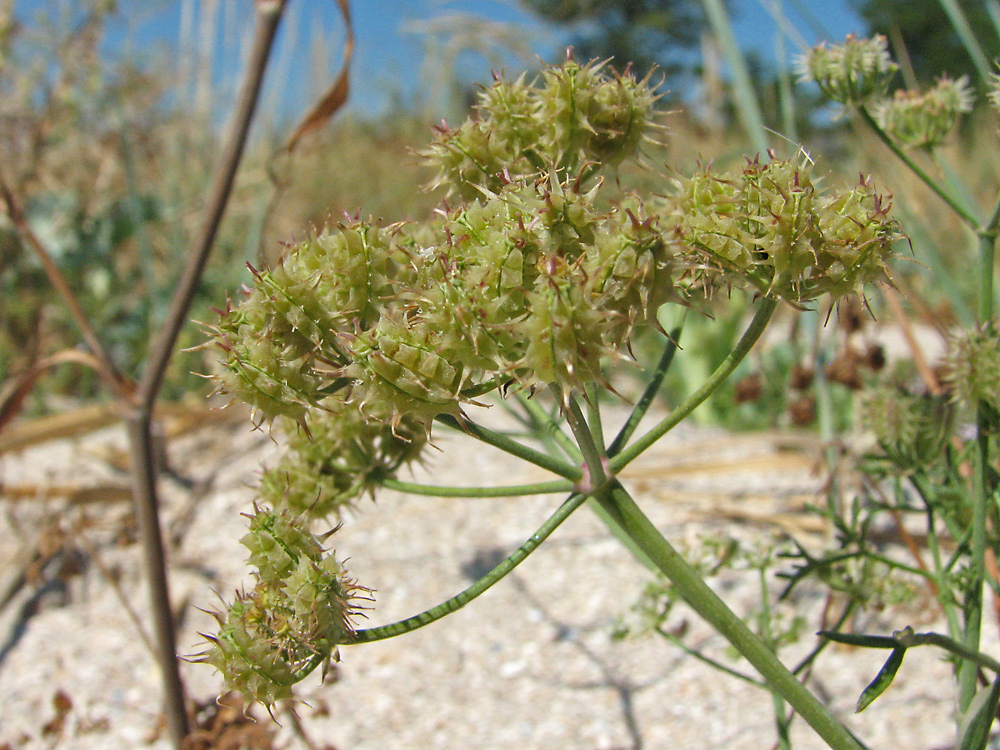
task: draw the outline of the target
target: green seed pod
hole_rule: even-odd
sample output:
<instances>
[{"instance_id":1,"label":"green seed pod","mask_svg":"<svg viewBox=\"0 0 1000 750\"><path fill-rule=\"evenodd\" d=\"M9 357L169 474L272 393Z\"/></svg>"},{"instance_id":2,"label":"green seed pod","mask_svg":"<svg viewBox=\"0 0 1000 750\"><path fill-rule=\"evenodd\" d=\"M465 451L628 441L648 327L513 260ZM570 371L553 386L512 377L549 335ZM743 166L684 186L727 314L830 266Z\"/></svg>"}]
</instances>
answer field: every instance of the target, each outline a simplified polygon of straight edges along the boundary
<instances>
[{"instance_id":1,"label":"green seed pod","mask_svg":"<svg viewBox=\"0 0 1000 750\"><path fill-rule=\"evenodd\" d=\"M282 416L302 422L309 405L316 402L324 380L314 372L312 365L313 343L291 328L283 318L271 317L261 309L264 305L261 294L255 291L250 293L246 301L238 308L229 307L214 330L214 345L223 352L222 371L216 377L219 392L232 394L250 405L254 412L269 420Z\"/></svg>"},{"instance_id":2,"label":"green seed pod","mask_svg":"<svg viewBox=\"0 0 1000 750\"><path fill-rule=\"evenodd\" d=\"M248 532L240 541L250 552L249 563L259 571L260 577L264 580L276 580L286 577L295 566L299 558L304 556L313 559L320 559L322 551L322 547L316 538L302 529L300 523L290 514L258 509L250 518L250 527Z\"/></svg>"},{"instance_id":3,"label":"green seed pod","mask_svg":"<svg viewBox=\"0 0 1000 750\"><path fill-rule=\"evenodd\" d=\"M890 136L909 147L932 149L940 145L955 126L960 115L972 110L973 95L968 83L968 78L964 76L956 81L945 78L939 79L933 88L923 93L898 90L891 99L881 104L876 114L880 125Z\"/></svg>"},{"instance_id":4,"label":"green seed pod","mask_svg":"<svg viewBox=\"0 0 1000 750\"><path fill-rule=\"evenodd\" d=\"M310 240L289 247L279 263L271 271L254 271L255 286L236 309L230 305L213 331L216 345L224 352L223 373L219 376L220 390L240 397L268 420L282 415L303 423L307 409L323 399L322 390L331 382L331 371L347 362L340 349L340 331L370 324L377 318L378 306L390 290L390 277L395 272L394 245L391 233L372 224L355 222L341 225Z\"/></svg>"},{"instance_id":5,"label":"green seed pod","mask_svg":"<svg viewBox=\"0 0 1000 750\"><path fill-rule=\"evenodd\" d=\"M619 314L620 320L629 324L654 320L657 309L667 301L681 301L673 279L674 261L672 247L663 240L655 216L649 214L638 196L630 196L602 220L595 234L595 241L588 249L582 266L588 279L588 292L602 308ZM630 329L610 333L609 340L627 341Z\"/></svg>"},{"instance_id":6,"label":"green seed pod","mask_svg":"<svg viewBox=\"0 0 1000 750\"><path fill-rule=\"evenodd\" d=\"M816 81L824 95L837 102L857 105L884 96L889 82L899 67L891 61L886 40L881 34L869 39L861 39L849 34L843 44L828 47L825 43L813 48L809 53L799 60L799 67L803 80Z\"/></svg>"},{"instance_id":7,"label":"green seed pod","mask_svg":"<svg viewBox=\"0 0 1000 750\"><path fill-rule=\"evenodd\" d=\"M550 257L536 282L535 289L528 293L529 314L512 327L527 344L523 357L512 366L522 386L529 387L557 382L565 391L594 382L605 382L601 370L601 357L616 353L621 341L609 342L608 337L619 322L619 315L600 308L586 292L587 279L578 263L571 264L558 257Z\"/></svg>"},{"instance_id":8,"label":"green seed pod","mask_svg":"<svg viewBox=\"0 0 1000 750\"><path fill-rule=\"evenodd\" d=\"M482 190L497 191L502 187L503 171L509 164L514 155L507 152L508 145L494 139L490 123L469 119L456 129L450 129L443 125L436 129L435 139L430 146L419 153L439 170L430 187L446 187L449 196L456 196L463 201L471 201L482 195Z\"/></svg>"}]
</instances>

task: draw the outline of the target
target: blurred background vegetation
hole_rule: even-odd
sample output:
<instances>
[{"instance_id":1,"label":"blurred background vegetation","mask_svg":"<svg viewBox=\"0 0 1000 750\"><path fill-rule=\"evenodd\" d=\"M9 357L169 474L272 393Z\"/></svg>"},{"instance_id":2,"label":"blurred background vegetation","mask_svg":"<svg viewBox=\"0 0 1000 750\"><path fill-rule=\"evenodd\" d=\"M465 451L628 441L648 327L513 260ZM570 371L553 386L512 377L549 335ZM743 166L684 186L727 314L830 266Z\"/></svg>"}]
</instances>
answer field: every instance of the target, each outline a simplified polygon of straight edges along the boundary
<instances>
[{"instance_id":1,"label":"blurred background vegetation","mask_svg":"<svg viewBox=\"0 0 1000 750\"><path fill-rule=\"evenodd\" d=\"M31 225L55 258L116 361L135 376L176 284L218 150L221 113L215 105L232 86L238 64L206 70L205 60L178 51L222 44L236 13L249 13L251 1L176 3L189 16L179 44L153 53L130 44L119 28L146 5L100 0L20 4L0 0L0 165L26 208ZM347 213L377 216L388 222L422 218L441 200L421 188L428 178L411 153L428 141L431 124L443 114L457 119L475 98L475 87L461 72L469 53L498 66L512 58L527 66L539 64L517 26L458 13L410 26L425 40L426 62L417 97L397 97L377 116L350 110L310 137L289 161L273 158L288 130L287 107L266 103L192 314L207 322L247 278L246 265L273 262L283 242L302 236ZM620 176L628 184L655 191L699 161L732 162L753 153L752 140L739 124L730 78L702 0L520 0L520 7L561 32L583 60L595 57L663 77L668 133L664 147L648 149L646 170ZM858 172L871 173L880 188L890 191L918 258L893 269L914 320L943 330L973 309L974 281L967 273L973 238L935 204L936 199L848 117L837 119L818 103L818 92L800 83L789 61L804 38L776 0L740 3L739 12L769 13L786 25L789 51L772 64L749 55L751 78L772 146L782 155L811 154L828 180L856 180ZM79 345L78 332L31 251L22 245L6 217L0 216L0 387L44 357ZM768 357L759 356L700 416L736 427L810 423L804 375L795 370L816 346L811 328L789 315ZM898 86L924 86L942 71L956 76L975 71L977 63L937 0L866 0L853 3L868 32L884 32L902 67ZM996 193L1000 168L995 117L980 107L931 166L977 203ZM745 304L737 299L719 300L714 322L695 325L685 346L688 365L672 377L695 382L725 354L739 330ZM54 369L33 392L25 413L35 414L98 394L98 383L89 371L70 365ZM310 91L322 91L339 49L319 33L298 45L283 74ZM1000 55L1000 13L997 2L959 1L975 31L984 60ZM164 394L171 398L209 388L196 374L210 371L210 355L194 350L174 357ZM813 39L823 20L816 5L785 0ZM828 334L831 362L847 351L848 336L858 330L843 326ZM181 347L196 346L204 338L194 321L182 333ZM874 293L869 304L881 320L881 299ZM564 53L552 48L550 61Z\"/></svg>"}]
</instances>

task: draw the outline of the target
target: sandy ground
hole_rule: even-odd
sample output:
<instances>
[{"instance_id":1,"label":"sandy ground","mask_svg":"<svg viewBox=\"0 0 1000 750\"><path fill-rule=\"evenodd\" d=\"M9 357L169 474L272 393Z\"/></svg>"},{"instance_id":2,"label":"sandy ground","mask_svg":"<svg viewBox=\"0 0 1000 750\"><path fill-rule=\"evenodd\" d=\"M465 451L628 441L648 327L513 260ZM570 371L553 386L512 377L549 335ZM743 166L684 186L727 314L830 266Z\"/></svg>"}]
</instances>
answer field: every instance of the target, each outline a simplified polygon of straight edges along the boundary
<instances>
[{"instance_id":1,"label":"sandy ground","mask_svg":"<svg viewBox=\"0 0 1000 750\"><path fill-rule=\"evenodd\" d=\"M656 636L614 641L613 630L651 578L584 507L514 573L460 612L416 632L384 642L345 648L335 680L308 679L301 687L301 728L315 747L343 750L503 749L660 750L770 748L776 743L771 695L748 683L723 675ZM157 667L139 631L149 629L147 600L122 466L124 438L121 428L108 428L78 438L53 440L0 458L0 749L165 747ZM733 534L749 544L777 533L791 533L810 545L823 545L825 532L804 508L820 488L814 444L789 450L787 436L736 436L681 426L630 466L626 483L657 526L680 547L694 548L705 534ZM417 613L454 594L529 537L561 500L558 496L488 500L414 498L388 492L362 505L330 542L360 582L377 592L367 625L387 623ZM170 549L172 597L181 621L179 652L193 655L214 621L196 608L210 608L248 577L241 537L261 461L274 461L278 447L246 424L206 419L169 443L170 464L179 476L163 479L163 516ZM893 688L862 715L851 715L857 696L879 668L880 654L833 647L820 659L810 684L872 748L945 748L954 740L949 666L931 648L910 652ZM427 467L416 472L417 481L519 483L546 479L542 472L461 436L441 431ZM679 607L669 624L686 624L685 642L743 671L747 670L695 616ZM934 625L932 604L925 602L857 622L867 632L888 632L909 623L923 630ZM793 604L805 618L802 640L781 653L789 664L812 646L825 601L821 591L802 591ZM280 728L259 711L258 747L307 747L290 716L279 710ZM751 610L760 594L753 575L728 573L715 581L720 592L739 613ZM223 686L211 667L185 663L182 671L192 698L210 704ZM793 723L793 746L805 750L824 746L803 722Z\"/></svg>"}]
</instances>

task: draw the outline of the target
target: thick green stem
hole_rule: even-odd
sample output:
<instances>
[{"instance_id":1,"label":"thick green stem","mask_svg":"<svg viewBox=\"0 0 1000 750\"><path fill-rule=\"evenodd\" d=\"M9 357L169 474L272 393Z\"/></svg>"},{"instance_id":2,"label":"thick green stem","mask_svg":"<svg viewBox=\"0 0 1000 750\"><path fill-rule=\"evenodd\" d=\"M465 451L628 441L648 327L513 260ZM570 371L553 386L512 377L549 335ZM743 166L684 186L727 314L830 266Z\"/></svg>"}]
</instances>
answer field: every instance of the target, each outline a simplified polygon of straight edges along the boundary
<instances>
[{"instance_id":1,"label":"thick green stem","mask_svg":"<svg viewBox=\"0 0 1000 750\"><path fill-rule=\"evenodd\" d=\"M487 590L513 570L532 552L564 521L585 501L586 495L572 494L523 545L485 576L457 595L422 613L397 622L378 627L360 630L355 633L351 643L362 643L375 641L401 635L432 623L461 608Z\"/></svg>"},{"instance_id":2,"label":"thick green stem","mask_svg":"<svg viewBox=\"0 0 1000 750\"><path fill-rule=\"evenodd\" d=\"M989 442L987 406L981 402L977 407L975 463L973 483L973 511L971 527L971 547L969 564L972 575L972 583L963 606L965 623L963 641L964 647L973 652L979 652L982 625L987 525L987 508L989 501ZM979 325L987 325L993 318L993 279L995 255L996 228L987 226L978 230L980 287L979 292ZM964 712L969 706L977 691L977 666L967 661L959 666L959 708ZM995 224L996 210L989 223Z\"/></svg>"},{"instance_id":3,"label":"thick green stem","mask_svg":"<svg viewBox=\"0 0 1000 750\"><path fill-rule=\"evenodd\" d=\"M665 418L647 433L613 457L610 461L610 474L614 475L656 442L691 413L713 393L727 379L746 356L763 333L778 304L778 300L770 297L764 297L757 312L740 341L704 384L679 405Z\"/></svg>"},{"instance_id":4,"label":"thick green stem","mask_svg":"<svg viewBox=\"0 0 1000 750\"><path fill-rule=\"evenodd\" d=\"M589 476L585 479L593 488L604 484L606 477L605 467L607 461L603 446L596 441L595 436L583 413L575 394L569 393L567 400L567 420L577 440L585 462Z\"/></svg>"},{"instance_id":5,"label":"thick green stem","mask_svg":"<svg viewBox=\"0 0 1000 750\"><path fill-rule=\"evenodd\" d=\"M598 500L676 588L681 597L743 656L760 673L771 689L781 696L820 736L833 750L859 750L864 747L832 714L777 658L774 654L715 593L651 523L620 484L615 484L610 492L599 496Z\"/></svg>"},{"instance_id":6,"label":"thick green stem","mask_svg":"<svg viewBox=\"0 0 1000 750\"><path fill-rule=\"evenodd\" d=\"M993 318L993 300L995 249L997 231L995 227L991 230L985 229L978 233L980 286L978 291L979 315L979 321L982 326Z\"/></svg>"}]
</instances>

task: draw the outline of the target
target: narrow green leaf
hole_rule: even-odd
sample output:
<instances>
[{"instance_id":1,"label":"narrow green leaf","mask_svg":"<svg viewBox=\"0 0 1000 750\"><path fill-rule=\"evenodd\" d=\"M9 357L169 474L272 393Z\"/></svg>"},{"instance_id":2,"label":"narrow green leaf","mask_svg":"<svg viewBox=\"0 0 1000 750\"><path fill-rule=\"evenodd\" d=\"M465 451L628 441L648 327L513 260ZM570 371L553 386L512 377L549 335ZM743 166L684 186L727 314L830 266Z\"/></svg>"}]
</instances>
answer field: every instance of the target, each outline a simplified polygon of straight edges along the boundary
<instances>
[{"instance_id":1,"label":"narrow green leaf","mask_svg":"<svg viewBox=\"0 0 1000 750\"><path fill-rule=\"evenodd\" d=\"M886 690L892 682L902 662L907 648L898 646L893 649L885 663L873 681L864 690L858 700L856 712L860 713Z\"/></svg>"},{"instance_id":2,"label":"narrow green leaf","mask_svg":"<svg viewBox=\"0 0 1000 750\"><path fill-rule=\"evenodd\" d=\"M964 716L960 725L960 739L959 750L985 750L989 737L989 731L994 719L1000 699L1000 675L994 681L989 689L980 690L974 698Z\"/></svg>"}]
</instances>

